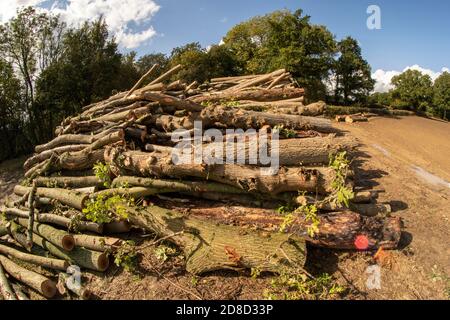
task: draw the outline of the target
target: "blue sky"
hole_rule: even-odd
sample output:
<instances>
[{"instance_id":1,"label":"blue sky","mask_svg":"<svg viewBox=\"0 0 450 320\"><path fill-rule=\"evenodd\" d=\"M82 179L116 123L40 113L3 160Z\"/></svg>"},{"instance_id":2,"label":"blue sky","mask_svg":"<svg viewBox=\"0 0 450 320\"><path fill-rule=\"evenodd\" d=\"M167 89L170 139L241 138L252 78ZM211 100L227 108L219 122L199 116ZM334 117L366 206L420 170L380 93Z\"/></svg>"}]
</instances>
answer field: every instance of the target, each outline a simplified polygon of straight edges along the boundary
<instances>
[{"instance_id":1,"label":"blue sky","mask_svg":"<svg viewBox=\"0 0 450 320\"><path fill-rule=\"evenodd\" d=\"M450 1L444 0L394 0L241 0L55 0L0 0L0 21L6 21L12 16L19 5L34 5L59 14L70 23L74 24L103 15L120 44L123 51L136 50L140 55L155 52L169 53L174 47L198 40L204 47L218 43L231 27L240 22L257 15L261 15L280 9L296 10L300 8L310 16L313 23L325 25L339 39L349 35L357 39L362 47L364 56L372 66L373 76L379 83L376 90L383 91L389 89L390 78L408 68L420 70L435 78L450 66ZM366 23L368 15L366 11L369 5L378 5L381 10L382 30L368 30Z\"/></svg>"},{"instance_id":2,"label":"blue sky","mask_svg":"<svg viewBox=\"0 0 450 320\"><path fill-rule=\"evenodd\" d=\"M416 64L426 68L437 70L450 65L450 1L420 1L340 0L276 0L247 0L243 1L231 0L226 1L204 0L159 0L160 9L153 19L153 25L156 31L164 36L157 36L147 45L142 46L141 52L155 51L170 52L171 48L192 41L198 41L205 46L218 42L233 25L257 15L261 15L280 9L294 9L301 8L310 16L313 23L326 25L333 34L339 39L348 35L355 37L360 43L365 56L374 69L397 70ZM366 25L367 16L366 9L371 4L377 4L381 10L382 30L369 30Z\"/></svg>"}]
</instances>

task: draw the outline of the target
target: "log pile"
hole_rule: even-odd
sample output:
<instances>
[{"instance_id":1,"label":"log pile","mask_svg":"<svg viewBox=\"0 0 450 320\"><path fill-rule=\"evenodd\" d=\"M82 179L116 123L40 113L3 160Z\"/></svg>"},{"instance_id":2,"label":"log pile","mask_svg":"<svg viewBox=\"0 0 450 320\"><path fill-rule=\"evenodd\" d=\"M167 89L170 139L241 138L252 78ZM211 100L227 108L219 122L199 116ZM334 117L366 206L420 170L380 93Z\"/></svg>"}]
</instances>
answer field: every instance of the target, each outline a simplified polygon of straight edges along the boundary
<instances>
[{"instance_id":1,"label":"log pile","mask_svg":"<svg viewBox=\"0 0 450 320\"><path fill-rule=\"evenodd\" d=\"M4 214L0 224L0 280L0 288L4 298L21 298L15 289L20 282L48 299L58 294L54 280L18 265L24 262L57 271L59 279L67 279L67 265L77 265L84 271L103 272L109 267L110 257L123 243L120 235L134 228L144 230L177 245L185 257L187 271L196 274L223 269L231 270L256 268L262 271L278 272L286 268L303 266L306 258L306 244L332 249L371 250L379 248L396 249L400 236L400 220L386 216L390 211L389 205L376 203L375 196L370 192L354 193L354 174L346 161L336 163L339 154L354 157L357 145L354 139L337 131L329 120L318 116L323 113L324 104L320 102L307 106L303 105L304 90L298 87L288 72L282 69L269 74L212 79L208 84L166 82L182 66L178 66L142 87L156 67L152 68L130 91L117 94L108 99L84 107L82 113L64 120L56 130L54 140L35 148L36 153L23 164L26 171L24 183L15 187L13 197L1 210ZM262 146L260 139L268 136L266 152L272 155L277 149L279 162L274 167L253 150L255 146ZM184 150L193 153L187 162L177 162L180 137L184 138ZM222 140L203 135L206 129L212 129ZM82 297L89 296L87 290L68 288ZM363 237L366 246L360 247L357 240ZM242 162L228 162L228 155ZM241 141L239 133L250 129ZM330 166L330 154L335 163ZM200 149L200 157L194 157Z\"/></svg>"}]
</instances>

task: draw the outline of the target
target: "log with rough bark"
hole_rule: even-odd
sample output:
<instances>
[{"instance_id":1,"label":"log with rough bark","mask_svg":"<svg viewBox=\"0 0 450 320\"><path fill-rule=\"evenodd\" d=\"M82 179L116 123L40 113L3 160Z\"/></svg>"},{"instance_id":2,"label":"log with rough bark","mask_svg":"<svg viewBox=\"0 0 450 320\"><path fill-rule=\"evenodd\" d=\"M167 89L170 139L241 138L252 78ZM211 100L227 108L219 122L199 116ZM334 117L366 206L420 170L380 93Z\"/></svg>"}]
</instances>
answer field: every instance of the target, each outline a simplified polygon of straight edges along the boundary
<instances>
[{"instance_id":1,"label":"log with rough bark","mask_svg":"<svg viewBox=\"0 0 450 320\"><path fill-rule=\"evenodd\" d=\"M18 259L22 261L34 264L40 266L56 270L66 271L69 266L68 261L56 259L43 257L31 254L28 254L12 248L4 245L0 244L0 254Z\"/></svg>"},{"instance_id":2,"label":"log with rough bark","mask_svg":"<svg viewBox=\"0 0 450 320\"><path fill-rule=\"evenodd\" d=\"M44 224L50 224L59 226L63 227L67 229L75 229L78 231L86 231L101 234L103 233L103 225L87 221L77 221L75 222L68 218L61 216L53 214L43 213L39 213L36 218L37 221ZM15 208L2 208L1 210L8 216L23 218L28 218L28 212Z\"/></svg>"},{"instance_id":3,"label":"log with rough bark","mask_svg":"<svg viewBox=\"0 0 450 320\"><path fill-rule=\"evenodd\" d=\"M86 194L84 194L70 190L58 188L37 188L36 194L39 196L56 200L64 204L79 210L81 210L85 207L85 203L88 197ZM18 185L14 189L14 193L20 196L30 192L31 188Z\"/></svg>"},{"instance_id":4,"label":"log with rough bark","mask_svg":"<svg viewBox=\"0 0 450 320\"><path fill-rule=\"evenodd\" d=\"M202 120L204 128L220 126L221 127L241 129L259 129L265 126L275 127L283 125L286 128L297 130L314 130L326 133L331 133L337 131L333 127L331 121L327 119L321 118L303 116L276 114L252 111L248 111L237 108L229 108L217 106L218 107L208 107L204 109L196 120Z\"/></svg>"},{"instance_id":5,"label":"log with rough bark","mask_svg":"<svg viewBox=\"0 0 450 320\"><path fill-rule=\"evenodd\" d=\"M13 221L6 221L4 218L3 220L0 216L0 235L3 235L2 236L7 234L11 236L14 240L22 246L22 247L27 248L28 246L27 238L25 234L20 231L22 231L22 227Z\"/></svg>"},{"instance_id":6,"label":"log with rough bark","mask_svg":"<svg viewBox=\"0 0 450 320\"><path fill-rule=\"evenodd\" d=\"M276 78L286 73L286 69L280 69L271 73L259 76L256 77L243 82L224 91L232 91L234 92L242 90L246 88L253 87L264 83L269 81L273 81L272 79Z\"/></svg>"},{"instance_id":7,"label":"log with rough bark","mask_svg":"<svg viewBox=\"0 0 450 320\"><path fill-rule=\"evenodd\" d=\"M107 253L93 251L83 248L79 247L75 247L72 251L69 252L62 249L48 241L38 235L34 235L33 240L35 244L46 250L54 256L67 261L71 263L90 270L98 271L102 272L108 269L109 265L109 259Z\"/></svg>"},{"instance_id":8,"label":"log with rough bark","mask_svg":"<svg viewBox=\"0 0 450 320\"><path fill-rule=\"evenodd\" d=\"M33 242L32 240L34 227L35 213L35 198L37 189L37 185L34 181L31 188L31 190L29 193L28 204L29 210L28 215L27 236L27 249L31 249Z\"/></svg>"},{"instance_id":9,"label":"log with rough bark","mask_svg":"<svg viewBox=\"0 0 450 320\"><path fill-rule=\"evenodd\" d=\"M247 100L263 102L272 101L276 101L295 98L303 97L305 92L304 89L298 88L267 89L251 89L239 91L230 90L210 94L206 94L194 97L188 98L196 103L213 102L232 101Z\"/></svg>"},{"instance_id":10,"label":"log with rough bark","mask_svg":"<svg viewBox=\"0 0 450 320\"><path fill-rule=\"evenodd\" d=\"M114 148L108 148L105 153L105 159L118 173L122 173L134 175L152 177L150 176L163 177L180 178L180 179L193 177L217 182L233 186L249 192L257 192L273 194L292 191L296 192L300 190L310 192L326 193L330 192L335 175L333 170L326 168L307 169L300 167L280 168L275 175L270 174L270 171L263 170L268 168L251 167L242 165L231 165L179 164L173 164L170 155L158 158L159 155L154 153L132 152L121 152Z\"/></svg>"},{"instance_id":11,"label":"log with rough bark","mask_svg":"<svg viewBox=\"0 0 450 320\"><path fill-rule=\"evenodd\" d=\"M16 264L0 254L0 262L3 266L7 273L17 280L23 283L37 291L47 298L53 298L57 292L56 288L56 284L52 281L41 275L32 271L30 271Z\"/></svg>"},{"instance_id":12,"label":"log with rough bark","mask_svg":"<svg viewBox=\"0 0 450 320\"><path fill-rule=\"evenodd\" d=\"M277 140L275 145L271 140L267 139L267 155L277 156L279 166L320 165L328 165L330 156L340 152L346 151L349 155L356 148L357 144L355 139L347 137L338 137L332 135L325 137L321 137L298 139L285 139ZM226 163L227 157L231 157L232 160L239 159L242 163L261 166L266 166L271 164L261 162L261 158L258 151L258 141L262 141L255 135L246 135L238 136L236 143L233 136L229 137L223 137L228 141L210 143L201 145L204 155L204 159L214 151L215 155L214 158L218 158L221 154L223 157L223 163ZM182 150L192 154L200 149L194 144ZM147 149L147 151L162 151L169 154L175 154L175 148L164 147L166 150L151 150Z\"/></svg>"},{"instance_id":13,"label":"log with rough bark","mask_svg":"<svg viewBox=\"0 0 450 320\"><path fill-rule=\"evenodd\" d=\"M156 92L148 92L143 95L147 100L159 102L163 106L170 106L175 107L180 110L186 110L192 112L199 112L203 110L203 106L192 101L180 99L175 97Z\"/></svg>"},{"instance_id":14,"label":"log with rough bark","mask_svg":"<svg viewBox=\"0 0 450 320\"><path fill-rule=\"evenodd\" d=\"M96 176L74 177L64 177L59 176L55 177L41 177L36 179L37 186L40 187L71 188L72 189L76 188L97 187L102 187L104 182Z\"/></svg>"},{"instance_id":15,"label":"log with rough bark","mask_svg":"<svg viewBox=\"0 0 450 320\"><path fill-rule=\"evenodd\" d=\"M133 224L156 234L161 237L167 237L181 248L186 258L186 270L194 274L201 274L206 272L224 269L233 269L256 268L262 271L278 272L285 268L303 266L305 259L305 244L303 240L297 237L279 233L271 233L248 230L244 232L236 227L221 225L207 221L187 217L172 211L155 206L144 208L128 208L129 219Z\"/></svg>"},{"instance_id":16,"label":"log with rough bark","mask_svg":"<svg viewBox=\"0 0 450 320\"><path fill-rule=\"evenodd\" d=\"M7 278L1 262L0 263L0 296L1 296L6 300L17 300L16 296Z\"/></svg>"},{"instance_id":17,"label":"log with rough bark","mask_svg":"<svg viewBox=\"0 0 450 320\"><path fill-rule=\"evenodd\" d=\"M68 233L45 224L40 223L36 223L33 228L33 232L43 237L50 242L68 251L72 251L75 246L75 241L74 236ZM22 218L18 218L17 221L21 226L26 227L28 226L27 220Z\"/></svg>"},{"instance_id":18,"label":"log with rough bark","mask_svg":"<svg viewBox=\"0 0 450 320\"><path fill-rule=\"evenodd\" d=\"M75 242L76 246L96 251L103 252L116 248L122 244L122 240L117 238L95 236L82 234L73 235Z\"/></svg>"},{"instance_id":19,"label":"log with rough bark","mask_svg":"<svg viewBox=\"0 0 450 320\"><path fill-rule=\"evenodd\" d=\"M364 116L350 115L352 116L347 116L345 117L345 121L346 123L363 122L368 122L368 118Z\"/></svg>"},{"instance_id":20,"label":"log with rough bark","mask_svg":"<svg viewBox=\"0 0 450 320\"><path fill-rule=\"evenodd\" d=\"M364 217L354 212L347 211L343 212L335 212L318 215L319 221L318 230L314 237L309 236L307 230L311 222L305 221L304 217L300 214L289 224L284 232L298 236L303 238L310 243L316 246L333 249L341 249L356 250L355 240L359 236L365 236L368 240L368 245L367 250L372 250L381 247L385 249L396 249L400 240L401 232L401 223L399 218L389 218L385 220L381 218L369 217ZM178 206L169 206L172 210L181 212L191 217L221 224L239 226L245 230L248 228L256 228L267 231L274 232L279 232L281 225L285 222L285 218L273 209L269 209L238 206L228 206L217 205L210 207L205 207L199 206L192 208L187 208Z\"/></svg>"},{"instance_id":21,"label":"log with rough bark","mask_svg":"<svg viewBox=\"0 0 450 320\"><path fill-rule=\"evenodd\" d=\"M169 190L172 192L210 192L225 193L240 194L242 193L242 189L223 184L209 182L193 181L162 180L148 178L144 178L132 176L120 176L113 180L112 185L113 188L119 188L125 185L141 187Z\"/></svg>"},{"instance_id":22,"label":"log with rough bark","mask_svg":"<svg viewBox=\"0 0 450 320\"><path fill-rule=\"evenodd\" d=\"M183 66L179 64L180 65L177 65L163 74L159 77L150 82L150 85L156 84L164 81L173 75L177 72L182 69Z\"/></svg>"},{"instance_id":23,"label":"log with rough bark","mask_svg":"<svg viewBox=\"0 0 450 320\"><path fill-rule=\"evenodd\" d=\"M146 79L158 68L158 64L154 64L148 71L148 72L143 75L138 81L130 90L125 96L125 98L128 98L135 90L139 88Z\"/></svg>"},{"instance_id":24,"label":"log with rough bark","mask_svg":"<svg viewBox=\"0 0 450 320\"><path fill-rule=\"evenodd\" d=\"M53 154L60 155L67 152L74 152L83 150L88 145L82 145L84 144L78 145L70 145L59 147L39 153L32 157L27 160L24 164L24 169L27 170L31 169L33 166L46 160L50 159Z\"/></svg>"}]
</instances>

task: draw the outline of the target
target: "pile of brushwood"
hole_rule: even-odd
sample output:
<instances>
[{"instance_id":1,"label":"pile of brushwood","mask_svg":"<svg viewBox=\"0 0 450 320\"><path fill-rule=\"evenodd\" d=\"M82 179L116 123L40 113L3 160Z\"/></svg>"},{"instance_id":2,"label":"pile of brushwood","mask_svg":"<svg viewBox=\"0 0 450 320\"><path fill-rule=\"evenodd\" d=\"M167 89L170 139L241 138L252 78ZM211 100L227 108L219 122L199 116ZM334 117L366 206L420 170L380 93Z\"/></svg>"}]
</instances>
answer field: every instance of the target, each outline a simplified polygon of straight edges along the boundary
<instances>
[{"instance_id":1,"label":"pile of brushwood","mask_svg":"<svg viewBox=\"0 0 450 320\"><path fill-rule=\"evenodd\" d=\"M148 83L156 65L128 92L119 93L106 100L86 106L81 114L64 120L56 130L56 137L46 144L36 146L34 155L24 163L26 171L24 182L14 188L14 193L0 210L0 290L5 299L26 299L30 289L49 299L61 292L70 292L82 298L89 297L89 291L72 280L77 265L84 272L105 272L113 260L119 264L130 257L125 254L123 234L145 231L176 245L185 257L186 270L194 275L224 269L251 269L277 273L305 265L307 244L324 248L353 250L396 249L401 231L399 219L389 217L390 205L377 203L374 192L358 192L352 169L352 160L358 150L355 140L335 130L330 120L323 118L323 102L303 106L304 92L284 69L268 74L213 79L205 84L166 83L182 66L177 67ZM269 157L278 150L276 167L254 148L265 151ZM230 157L241 161L229 162Z\"/></svg>"}]
</instances>

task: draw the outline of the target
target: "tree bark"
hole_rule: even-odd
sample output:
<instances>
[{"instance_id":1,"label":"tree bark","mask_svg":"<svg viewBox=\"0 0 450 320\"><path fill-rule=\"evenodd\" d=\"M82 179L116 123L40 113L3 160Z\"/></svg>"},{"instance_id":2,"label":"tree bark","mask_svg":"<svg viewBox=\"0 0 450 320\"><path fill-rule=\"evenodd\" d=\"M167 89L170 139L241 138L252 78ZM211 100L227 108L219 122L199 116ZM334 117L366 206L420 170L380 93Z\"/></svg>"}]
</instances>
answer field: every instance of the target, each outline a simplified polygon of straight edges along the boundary
<instances>
[{"instance_id":1,"label":"tree bark","mask_svg":"<svg viewBox=\"0 0 450 320\"><path fill-rule=\"evenodd\" d=\"M271 89L251 89L239 91L235 91L232 86L232 88L222 91L216 93L208 94L202 94L204 95L188 98L196 103L211 102L232 101L249 100L262 102L273 101L277 101L287 99L298 98L304 96L305 91L301 88L293 88Z\"/></svg>"},{"instance_id":2,"label":"tree bark","mask_svg":"<svg viewBox=\"0 0 450 320\"><path fill-rule=\"evenodd\" d=\"M346 211L344 212L335 212L317 215L320 221L318 227L318 233L312 238L307 234L307 229L311 224L300 215L297 215L294 221L288 227L285 232L301 237L315 246L333 249L356 250L355 241L358 236L362 235L367 237L369 244L367 250L372 250L381 247L385 249L396 249L400 240L401 232L401 223L399 218L389 218L386 220L380 218L368 217L364 217L354 212ZM284 217L274 210L270 209L255 208L238 206L228 206L217 205L209 208L205 207L188 208L180 207L169 207L173 210L181 212L191 217L217 223L238 226L244 229L253 228L274 232L279 232L281 224L284 222Z\"/></svg>"},{"instance_id":3,"label":"tree bark","mask_svg":"<svg viewBox=\"0 0 450 320\"><path fill-rule=\"evenodd\" d=\"M74 177L62 177L58 176L56 177L50 177L46 178L42 177L36 179L37 187L47 187L68 188L72 188L72 189L76 188L99 187L103 187L103 181L96 176Z\"/></svg>"},{"instance_id":4,"label":"tree bark","mask_svg":"<svg viewBox=\"0 0 450 320\"><path fill-rule=\"evenodd\" d=\"M70 145L59 147L49 150L45 151L34 156L28 159L24 164L24 168L25 170L29 170L31 168L35 165L44 161L50 159L53 154L60 155L67 152L73 152L80 151L86 148L88 146L86 145L80 144L82 145Z\"/></svg>"},{"instance_id":5,"label":"tree bark","mask_svg":"<svg viewBox=\"0 0 450 320\"><path fill-rule=\"evenodd\" d=\"M25 284L37 291L47 298L53 298L56 293L56 285L54 282L39 274L28 270L16 264L5 257L0 255L0 262L3 266L7 273L11 275L12 277Z\"/></svg>"},{"instance_id":6,"label":"tree bark","mask_svg":"<svg viewBox=\"0 0 450 320\"><path fill-rule=\"evenodd\" d=\"M229 165L181 164L172 164L170 156L158 158L158 154L153 154L138 152L121 152L116 149L110 148L105 152L105 159L117 173L128 173L139 176L149 176L179 178L181 179L191 177L199 178L205 180L209 180L233 186L249 192L257 192L273 194L292 191L295 192L299 191L316 192L323 194L331 191L331 185L335 175L333 170L326 168L308 169L296 167L286 168L281 168L276 175L270 175L258 168L240 165Z\"/></svg>"},{"instance_id":7,"label":"tree bark","mask_svg":"<svg viewBox=\"0 0 450 320\"><path fill-rule=\"evenodd\" d=\"M71 251L75 246L75 240L73 236L63 231L41 223L34 224L33 232L43 237L50 242L62 248L67 251ZM27 220L22 218L18 218L17 221L21 226L26 227L28 226Z\"/></svg>"},{"instance_id":8,"label":"tree bark","mask_svg":"<svg viewBox=\"0 0 450 320\"><path fill-rule=\"evenodd\" d=\"M87 231L96 233L101 234L103 233L103 225L91 222L85 221L77 221L76 225L72 226L72 220L68 218L61 216L53 214L39 213L36 218L38 222L46 224L52 224L60 226L65 228L69 230L72 227L76 227L76 231ZM4 212L7 216L10 215L16 217L23 218L27 218L28 215L26 211L14 208L4 208L2 212Z\"/></svg>"},{"instance_id":9,"label":"tree bark","mask_svg":"<svg viewBox=\"0 0 450 320\"><path fill-rule=\"evenodd\" d=\"M37 245L50 252L54 256L65 260L71 263L87 269L97 271L104 272L109 266L109 259L107 254L105 253L93 251L83 248L75 247L72 251L68 252L54 245L50 242L46 240L38 235L33 236L33 240Z\"/></svg>"},{"instance_id":10,"label":"tree bark","mask_svg":"<svg viewBox=\"0 0 450 320\"><path fill-rule=\"evenodd\" d=\"M248 111L237 108L226 108L217 106L215 107L208 107L203 110L197 120L202 120L204 128L213 127L222 127L240 129L260 129L265 126L275 127L282 125L286 128L297 130L314 130L325 133L331 133L336 131L332 126L331 121L327 119L312 117L289 115L274 114L254 111Z\"/></svg>"},{"instance_id":11,"label":"tree bark","mask_svg":"<svg viewBox=\"0 0 450 320\"><path fill-rule=\"evenodd\" d=\"M175 212L155 206L144 208L128 208L129 220L135 225L141 227L162 237L167 237L181 248L186 258L186 268L189 273L200 274L211 271L227 269L257 268L262 271L280 272L283 268L303 266L305 259L305 243L297 237L284 234L260 232L249 230L243 231L242 229L230 226L222 225L199 219L189 218Z\"/></svg>"},{"instance_id":12,"label":"tree bark","mask_svg":"<svg viewBox=\"0 0 450 320\"><path fill-rule=\"evenodd\" d=\"M85 203L88 197L87 195L76 192L70 190L57 188L37 188L36 194L40 197L44 197L56 200L60 202L65 205L67 205L76 209L81 210L85 207ZM18 195L23 195L29 192L31 188L18 185L14 188L14 193Z\"/></svg>"},{"instance_id":13,"label":"tree bark","mask_svg":"<svg viewBox=\"0 0 450 320\"><path fill-rule=\"evenodd\" d=\"M12 248L4 245L0 245L0 254L11 257L30 263L40 266L56 270L66 271L69 266L69 263L63 260L56 259L43 257L31 254L28 254Z\"/></svg>"},{"instance_id":14,"label":"tree bark","mask_svg":"<svg viewBox=\"0 0 450 320\"><path fill-rule=\"evenodd\" d=\"M1 262L0 263L0 295L1 297L2 295L5 300L17 300L16 296L7 278Z\"/></svg>"},{"instance_id":15,"label":"tree bark","mask_svg":"<svg viewBox=\"0 0 450 320\"><path fill-rule=\"evenodd\" d=\"M122 240L117 238L106 237L102 237L80 234L76 234L78 235L73 235L75 242L76 246L96 251L103 252L116 248L122 244Z\"/></svg>"}]
</instances>

